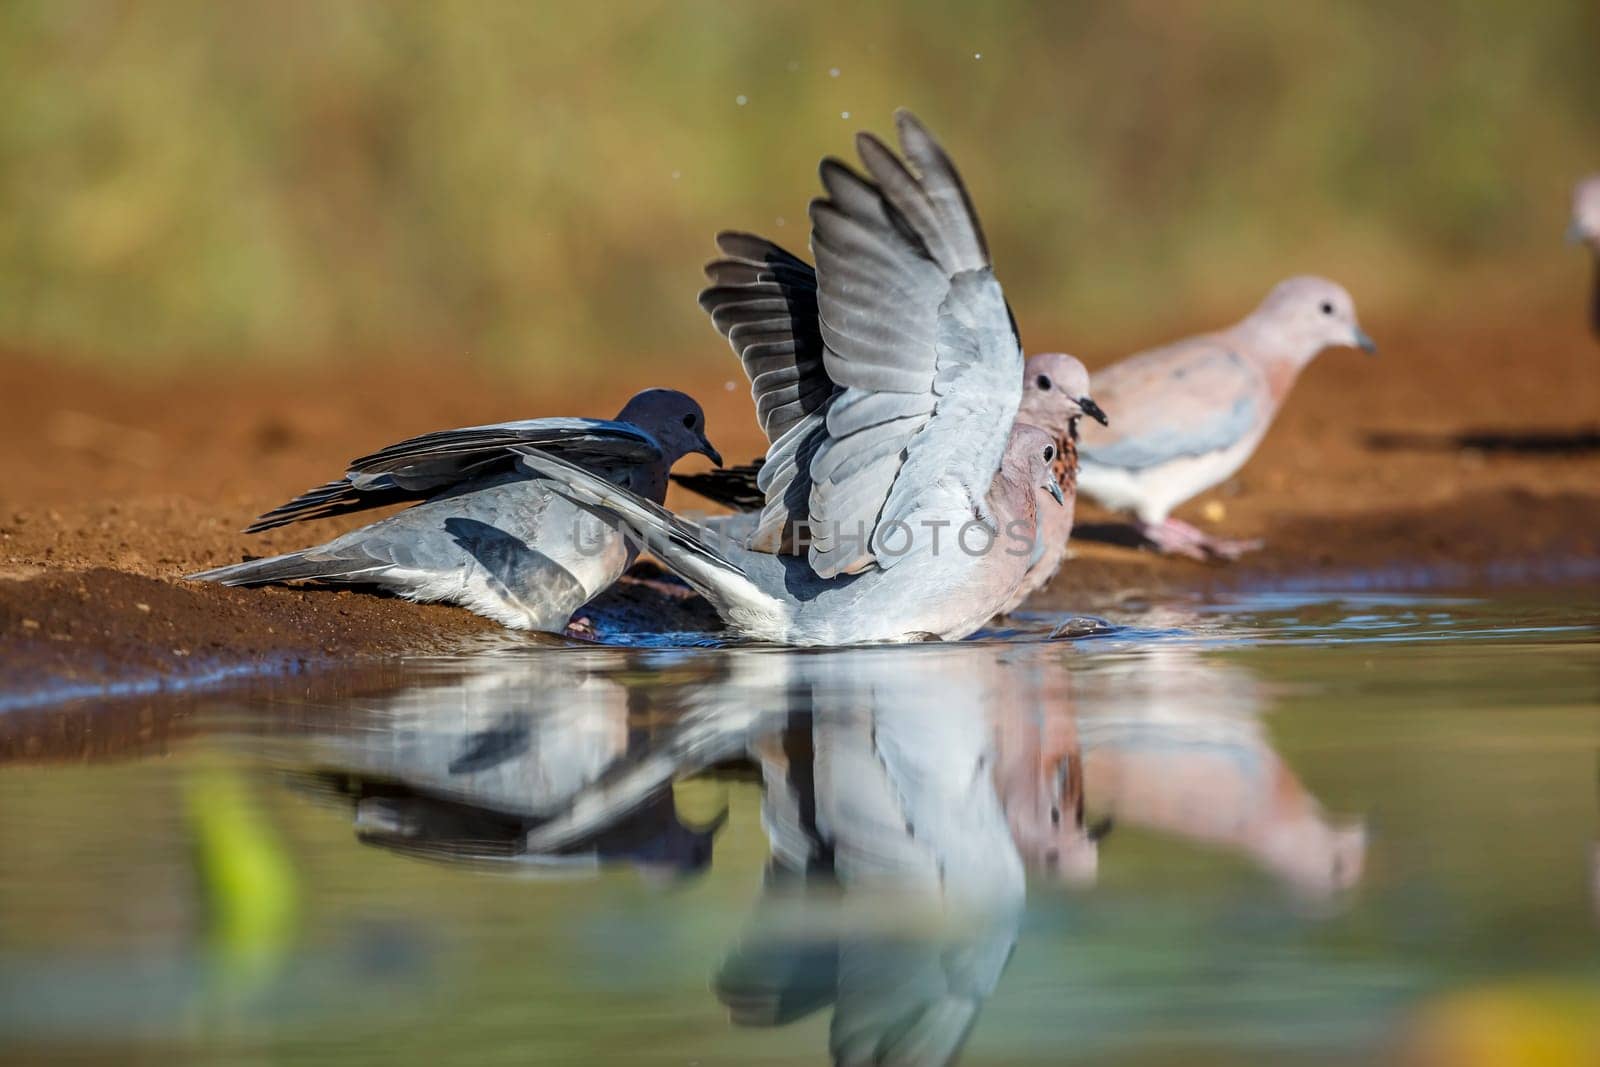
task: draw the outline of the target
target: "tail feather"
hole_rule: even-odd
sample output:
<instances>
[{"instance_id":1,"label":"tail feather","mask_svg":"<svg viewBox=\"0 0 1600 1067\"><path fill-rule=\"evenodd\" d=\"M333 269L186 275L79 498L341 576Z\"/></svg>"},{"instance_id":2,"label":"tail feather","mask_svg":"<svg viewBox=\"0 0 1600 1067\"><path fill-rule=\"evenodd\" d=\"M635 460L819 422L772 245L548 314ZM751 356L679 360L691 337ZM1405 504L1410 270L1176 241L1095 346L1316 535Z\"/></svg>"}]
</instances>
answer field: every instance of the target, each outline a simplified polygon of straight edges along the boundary
<instances>
[{"instance_id":1,"label":"tail feather","mask_svg":"<svg viewBox=\"0 0 1600 1067\"><path fill-rule=\"evenodd\" d=\"M310 558L305 551L247 561L188 575L187 580L209 582L229 586L248 586L314 579L351 579L363 574L379 572L388 568L390 564L369 559Z\"/></svg>"},{"instance_id":2,"label":"tail feather","mask_svg":"<svg viewBox=\"0 0 1600 1067\"><path fill-rule=\"evenodd\" d=\"M552 482L555 490L577 503L601 511L627 527L660 560L704 596L725 619L729 610L741 608L772 613L779 608L777 601L754 584L743 570L707 543L704 530L675 516L664 508L575 465L532 447L516 446L512 449L524 457L524 464Z\"/></svg>"}]
</instances>

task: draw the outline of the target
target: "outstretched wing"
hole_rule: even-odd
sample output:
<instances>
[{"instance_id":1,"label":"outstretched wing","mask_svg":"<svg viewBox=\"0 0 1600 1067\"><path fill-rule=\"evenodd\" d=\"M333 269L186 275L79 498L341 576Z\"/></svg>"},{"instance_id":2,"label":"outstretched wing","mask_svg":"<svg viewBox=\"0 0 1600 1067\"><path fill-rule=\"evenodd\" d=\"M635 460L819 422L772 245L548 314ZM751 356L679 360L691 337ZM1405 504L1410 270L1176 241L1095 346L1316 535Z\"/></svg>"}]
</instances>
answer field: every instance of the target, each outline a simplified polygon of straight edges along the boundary
<instances>
[{"instance_id":1,"label":"outstretched wing","mask_svg":"<svg viewBox=\"0 0 1600 1067\"><path fill-rule=\"evenodd\" d=\"M1136 355L1092 375L1092 391L1097 403L1116 415L1110 426L1084 425L1078 453L1084 462L1136 471L1187 457L1199 457L1235 446L1263 426L1272 406L1267 382L1260 371L1218 337L1198 337Z\"/></svg>"},{"instance_id":2,"label":"outstretched wing","mask_svg":"<svg viewBox=\"0 0 1600 1067\"><path fill-rule=\"evenodd\" d=\"M810 462L826 434L825 413L838 391L824 365L824 350L817 313L817 280L810 265L774 243L749 233L723 232L716 239L723 256L707 265L706 274L713 284L700 294L699 301L739 357L750 380L759 421L771 445L754 487L761 495L761 514L747 545L757 551L795 553L795 522L806 517L811 493Z\"/></svg>"},{"instance_id":3,"label":"outstretched wing","mask_svg":"<svg viewBox=\"0 0 1600 1067\"><path fill-rule=\"evenodd\" d=\"M351 462L344 477L315 488L260 516L245 531L252 534L296 522L360 511L397 502L424 499L461 482L509 468L518 460L514 447L538 447L583 465L616 466L657 461L662 453L654 439L630 423L578 418L543 418L440 431L409 438Z\"/></svg>"},{"instance_id":4,"label":"outstretched wing","mask_svg":"<svg viewBox=\"0 0 1600 1067\"><path fill-rule=\"evenodd\" d=\"M812 245L817 262L817 302L824 370L840 391L825 408L826 436L817 442L809 466L810 563L823 578L894 563L896 556L876 554L877 532L912 515L930 491L955 491L980 504L997 469L1020 402L1022 352L975 213L955 167L929 133L908 112L899 111L895 118L905 162L871 134L859 134L856 144L868 177L831 158L823 162L820 175L827 195L811 203Z\"/></svg>"},{"instance_id":5,"label":"outstretched wing","mask_svg":"<svg viewBox=\"0 0 1600 1067\"><path fill-rule=\"evenodd\" d=\"M774 243L749 233L723 232L716 240L723 257L708 264L705 271L712 285L700 293L698 301L738 355L751 382L758 418L769 442L775 442L808 415L824 406L835 390L823 366L823 347L818 327L816 275L811 266Z\"/></svg>"}]
</instances>

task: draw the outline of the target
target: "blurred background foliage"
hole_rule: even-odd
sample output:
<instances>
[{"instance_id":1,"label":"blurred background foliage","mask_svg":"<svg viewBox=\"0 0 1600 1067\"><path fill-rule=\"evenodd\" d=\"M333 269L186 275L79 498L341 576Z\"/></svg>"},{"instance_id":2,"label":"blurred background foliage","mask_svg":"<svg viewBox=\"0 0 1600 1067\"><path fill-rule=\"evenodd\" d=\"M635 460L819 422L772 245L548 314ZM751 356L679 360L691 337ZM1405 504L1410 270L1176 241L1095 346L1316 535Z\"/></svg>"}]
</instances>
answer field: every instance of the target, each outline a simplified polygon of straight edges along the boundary
<instances>
[{"instance_id":1,"label":"blurred background foliage","mask_svg":"<svg viewBox=\"0 0 1600 1067\"><path fill-rule=\"evenodd\" d=\"M0 22L0 348L129 364L425 355L512 361L595 375L617 362L726 357L692 301L716 229L754 228L802 250L818 158L849 153L856 128L887 132L893 107L913 107L947 143L973 188L1009 292L1031 346L1091 349L1167 322L1237 317L1280 276L1311 269L1346 281L1368 316L1445 315L1555 284L1574 300L1581 272L1559 244L1572 179L1600 164L1600 5L1591 0L1387 2L882 3L369 3L9 0Z\"/></svg>"}]
</instances>

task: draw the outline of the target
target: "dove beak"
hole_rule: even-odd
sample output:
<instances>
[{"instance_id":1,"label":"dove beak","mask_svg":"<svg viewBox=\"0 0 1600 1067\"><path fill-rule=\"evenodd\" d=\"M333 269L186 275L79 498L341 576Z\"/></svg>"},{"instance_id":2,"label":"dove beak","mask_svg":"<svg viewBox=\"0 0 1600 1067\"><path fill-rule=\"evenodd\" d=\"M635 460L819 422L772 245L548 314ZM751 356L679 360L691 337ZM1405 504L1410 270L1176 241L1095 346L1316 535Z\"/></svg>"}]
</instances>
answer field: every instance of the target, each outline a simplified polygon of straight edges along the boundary
<instances>
[{"instance_id":1,"label":"dove beak","mask_svg":"<svg viewBox=\"0 0 1600 1067\"><path fill-rule=\"evenodd\" d=\"M723 467L723 460L719 452L714 448L706 437L703 434L699 436L699 447L695 450L710 459L716 467Z\"/></svg>"},{"instance_id":2,"label":"dove beak","mask_svg":"<svg viewBox=\"0 0 1600 1067\"><path fill-rule=\"evenodd\" d=\"M1078 398L1076 402L1083 414L1095 420L1103 426L1109 426L1109 420L1105 413L1091 397L1086 395Z\"/></svg>"},{"instance_id":3,"label":"dove beak","mask_svg":"<svg viewBox=\"0 0 1600 1067\"><path fill-rule=\"evenodd\" d=\"M1358 326L1353 328L1353 340L1354 346L1371 355L1378 355L1378 348L1376 342L1363 330Z\"/></svg>"},{"instance_id":4,"label":"dove beak","mask_svg":"<svg viewBox=\"0 0 1600 1067\"><path fill-rule=\"evenodd\" d=\"M1042 487L1047 490L1054 499L1058 505L1065 507L1065 500L1063 492L1058 482L1053 477Z\"/></svg>"}]
</instances>

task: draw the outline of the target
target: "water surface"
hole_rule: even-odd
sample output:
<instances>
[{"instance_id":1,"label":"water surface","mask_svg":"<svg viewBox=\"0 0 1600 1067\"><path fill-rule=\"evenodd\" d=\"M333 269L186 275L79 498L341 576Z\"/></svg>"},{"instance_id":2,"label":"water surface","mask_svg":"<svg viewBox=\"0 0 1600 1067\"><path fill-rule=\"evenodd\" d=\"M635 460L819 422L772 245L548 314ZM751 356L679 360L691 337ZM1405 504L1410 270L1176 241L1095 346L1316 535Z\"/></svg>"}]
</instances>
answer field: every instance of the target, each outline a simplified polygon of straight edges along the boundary
<instances>
[{"instance_id":1,"label":"water surface","mask_svg":"<svg viewBox=\"0 0 1600 1067\"><path fill-rule=\"evenodd\" d=\"M800 652L716 647L561 648L508 642L467 656L213 695L77 706L0 717L0 1055L20 1062L695 1063L939 1062L960 1052L964 1063L1452 1062L1455 1044L1537 1039L1591 1063L1600 1009L1599 614L1587 597L1277 596L1117 607L1090 634L1038 615L958 645Z\"/></svg>"}]
</instances>

